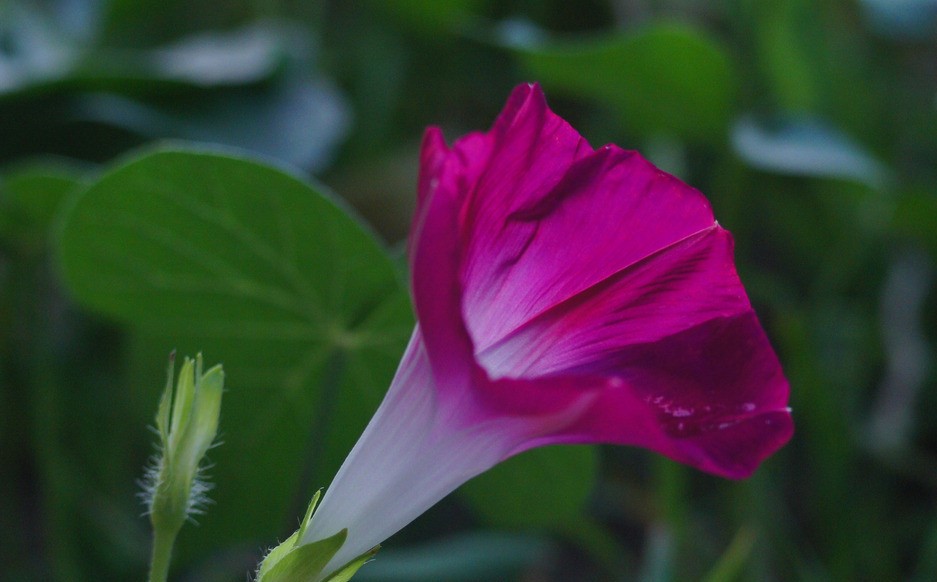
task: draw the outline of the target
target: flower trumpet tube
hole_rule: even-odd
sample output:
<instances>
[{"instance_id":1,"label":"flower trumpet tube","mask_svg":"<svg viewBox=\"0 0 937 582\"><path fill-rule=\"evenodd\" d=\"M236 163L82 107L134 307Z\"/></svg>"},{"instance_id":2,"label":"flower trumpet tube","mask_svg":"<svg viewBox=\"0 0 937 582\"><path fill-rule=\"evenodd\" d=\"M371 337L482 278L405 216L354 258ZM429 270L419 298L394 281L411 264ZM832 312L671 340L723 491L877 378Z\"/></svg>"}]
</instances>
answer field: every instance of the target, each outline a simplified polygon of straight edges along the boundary
<instances>
[{"instance_id":1,"label":"flower trumpet tube","mask_svg":"<svg viewBox=\"0 0 937 582\"><path fill-rule=\"evenodd\" d=\"M300 542L311 543L347 530L347 539L323 571L325 575L386 539L464 482L509 457L533 447L561 443L606 443L644 447L704 471L731 478L744 478L793 435L786 378L734 270L732 236L716 222L704 195L653 166L638 154L609 145L594 150L572 127L550 110L538 85L516 87L490 132L468 134L447 147L439 129L429 128L423 141L417 205L409 247L413 297L418 323L385 399L329 487Z\"/></svg>"}]
</instances>

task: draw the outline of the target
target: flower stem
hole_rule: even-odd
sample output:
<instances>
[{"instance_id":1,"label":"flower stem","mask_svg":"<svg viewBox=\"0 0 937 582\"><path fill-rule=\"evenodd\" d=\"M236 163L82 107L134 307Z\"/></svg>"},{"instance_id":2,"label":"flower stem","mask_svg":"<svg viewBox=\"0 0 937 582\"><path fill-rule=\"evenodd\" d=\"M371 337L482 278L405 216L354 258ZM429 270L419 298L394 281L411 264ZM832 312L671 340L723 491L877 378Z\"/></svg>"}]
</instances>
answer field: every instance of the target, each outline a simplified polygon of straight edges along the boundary
<instances>
[{"instance_id":1,"label":"flower stem","mask_svg":"<svg viewBox=\"0 0 937 582\"><path fill-rule=\"evenodd\" d=\"M167 581L172 551L178 530L169 530L165 528L154 528L153 533L154 534L151 558L150 572L148 582L165 582Z\"/></svg>"}]
</instances>

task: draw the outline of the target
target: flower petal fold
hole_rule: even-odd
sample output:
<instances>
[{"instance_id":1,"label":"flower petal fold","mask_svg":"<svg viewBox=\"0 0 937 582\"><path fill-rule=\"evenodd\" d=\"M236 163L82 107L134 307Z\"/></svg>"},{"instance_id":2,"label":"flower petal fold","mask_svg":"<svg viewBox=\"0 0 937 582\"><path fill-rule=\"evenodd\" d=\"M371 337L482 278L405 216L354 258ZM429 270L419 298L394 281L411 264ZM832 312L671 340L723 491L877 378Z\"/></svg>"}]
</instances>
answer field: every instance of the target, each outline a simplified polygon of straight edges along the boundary
<instances>
[{"instance_id":1,"label":"flower petal fold","mask_svg":"<svg viewBox=\"0 0 937 582\"><path fill-rule=\"evenodd\" d=\"M709 227L661 249L626 267L533 318L477 355L479 362L494 376L534 377L574 369L583 371L594 365L601 366L607 359L628 346L652 342L712 319L749 311L751 307L733 266L732 238L727 231L714 224Z\"/></svg>"},{"instance_id":2,"label":"flower petal fold","mask_svg":"<svg viewBox=\"0 0 937 582\"><path fill-rule=\"evenodd\" d=\"M529 379L501 379L477 386L490 413L514 417L518 423L527 423L527 439L514 452L548 444L597 442L645 447L705 471L731 478L748 477L762 461L788 441L794 429L787 403L788 384L753 312L717 318L651 343L629 347L608 356L602 365L590 365L587 369ZM551 408L570 411L565 423L545 426L543 413Z\"/></svg>"},{"instance_id":3,"label":"flower petal fold","mask_svg":"<svg viewBox=\"0 0 937 582\"><path fill-rule=\"evenodd\" d=\"M545 191L536 202L515 208L498 223L473 225L471 240L465 247L462 270L464 318L477 349L483 350L540 313L655 253L713 225L714 221L708 202L699 193L652 166L637 154L607 146L579 160L567 169L561 180Z\"/></svg>"}]
</instances>

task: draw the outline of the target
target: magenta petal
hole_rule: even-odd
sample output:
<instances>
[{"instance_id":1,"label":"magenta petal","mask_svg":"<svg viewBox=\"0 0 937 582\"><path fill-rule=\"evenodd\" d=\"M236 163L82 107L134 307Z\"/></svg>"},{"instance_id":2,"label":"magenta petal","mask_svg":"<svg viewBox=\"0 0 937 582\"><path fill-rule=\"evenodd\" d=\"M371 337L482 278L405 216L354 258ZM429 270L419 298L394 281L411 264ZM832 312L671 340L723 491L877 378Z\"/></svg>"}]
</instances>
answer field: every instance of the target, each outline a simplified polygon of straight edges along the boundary
<instances>
[{"instance_id":1,"label":"magenta petal","mask_svg":"<svg viewBox=\"0 0 937 582\"><path fill-rule=\"evenodd\" d=\"M450 245L446 258L438 248L421 255L433 255L433 285L448 289L457 284L466 326L478 351L485 349L533 317L632 264L714 224L710 206L700 193L655 168L639 155L610 145L594 152L580 135L548 108L539 87L521 86L514 92L491 132L466 136L447 149L438 130L429 129L423 144L418 208L410 245L415 256L424 245ZM421 302L434 301L432 289L425 295L414 289L415 302L422 322ZM441 240L433 233L446 232L449 240ZM424 278L414 273L414 282Z\"/></svg>"},{"instance_id":2,"label":"magenta petal","mask_svg":"<svg viewBox=\"0 0 937 582\"><path fill-rule=\"evenodd\" d=\"M422 147L418 202L410 243L414 301L419 321L423 323L427 348L439 373L451 373L463 363L472 350L462 315L465 254L473 243L476 229L495 228L524 201L535 203L540 195L558 181L575 158L591 151L583 139L565 122L547 108L543 94L538 87L523 85L516 89L490 132L470 134L457 141L451 149L447 148L438 129L427 130ZM525 169L528 162L542 159L536 172Z\"/></svg>"},{"instance_id":3,"label":"magenta petal","mask_svg":"<svg viewBox=\"0 0 937 582\"><path fill-rule=\"evenodd\" d=\"M742 476L790 437L791 421L786 407L788 387L774 354L757 321L733 266L731 235L715 223L708 201L697 191L651 165L639 155L609 145L595 152L569 125L549 110L538 86L522 86L515 90L490 132L470 134L447 149L438 130L428 130L423 148L418 211L411 241L414 302L441 398L457 404L465 423L507 417L523 428L518 450L548 442L606 442L642 445L717 474Z\"/></svg>"},{"instance_id":4,"label":"magenta petal","mask_svg":"<svg viewBox=\"0 0 937 582\"><path fill-rule=\"evenodd\" d=\"M439 130L429 129L424 137L419 185L419 198L410 243L410 258L414 301L418 319L423 329L423 340L430 358L433 371L441 379L463 378L467 382L473 368L471 354L473 349L461 316L461 288L458 278L460 250L458 238L458 219L467 169L458 150L454 153L446 148ZM473 147L484 149L483 141L471 140ZM467 385L455 386L452 390L467 389ZM454 386L454 382L442 382L441 386Z\"/></svg>"},{"instance_id":5,"label":"magenta petal","mask_svg":"<svg viewBox=\"0 0 937 582\"><path fill-rule=\"evenodd\" d=\"M428 130L423 146L418 210L411 241L414 302L441 398L458 403L466 423L507 415L524 428L518 449L550 442L610 442L645 446L709 471L734 477L746 473L790 436L786 381L756 319L733 266L731 235L715 223L708 201L697 191L651 165L639 155L610 145L594 152L572 128L549 110L538 86L522 86L515 90L491 131L467 135L448 149L437 129ZM750 447L730 454L731 433L751 431L737 447ZM668 424L667 407L690 417Z\"/></svg>"},{"instance_id":6,"label":"magenta petal","mask_svg":"<svg viewBox=\"0 0 937 582\"><path fill-rule=\"evenodd\" d=\"M526 323L477 355L478 359L493 376L530 377L599 365L611 355L630 345L652 342L715 318L732 315L749 310L750 305L734 268L731 235L716 224L676 242L628 266L597 284L560 303Z\"/></svg>"},{"instance_id":7,"label":"magenta petal","mask_svg":"<svg viewBox=\"0 0 937 582\"><path fill-rule=\"evenodd\" d=\"M793 432L793 424L788 406L789 386L775 354L753 312L749 311L732 317L717 318L652 344L632 347L609 359L605 366L606 374L619 374L653 410L663 435L640 444L703 470L738 479L750 475L760 463L789 440ZM583 417L586 427L595 421ZM603 430L601 426L593 424L592 429Z\"/></svg>"},{"instance_id":8,"label":"magenta petal","mask_svg":"<svg viewBox=\"0 0 937 582\"><path fill-rule=\"evenodd\" d=\"M512 207L509 214L474 224L465 253L462 275L464 283L463 307L466 323L478 350L483 350L540 313L659 251L715 225L709 204L700 193L655 168L637 154L609 146L580 159L568 168L562 178L531 203ZM485 197L480 183L477 198Z\"/></svg>"},{"instance_id":9,"label":"magenta petal","mask_svg":"<svg viewBox=\"0 0 937 582\"><path fill-rule=\"evenodd\" d=\"M652 343L625 347L599 364L592 364L587 371L540 377L530 380L501 379L482 386L484 405L503 414L526 418L528 439L518 450L547 444L599 442L646 447L705 471L733 478L746 477L768 456L789 440L794 429L787 404L789 387L778 362L752 311L733 316L714 319ZM540 426L538 418L565 409L571 412L564 425Z\"/></svg>"}]
</instances>

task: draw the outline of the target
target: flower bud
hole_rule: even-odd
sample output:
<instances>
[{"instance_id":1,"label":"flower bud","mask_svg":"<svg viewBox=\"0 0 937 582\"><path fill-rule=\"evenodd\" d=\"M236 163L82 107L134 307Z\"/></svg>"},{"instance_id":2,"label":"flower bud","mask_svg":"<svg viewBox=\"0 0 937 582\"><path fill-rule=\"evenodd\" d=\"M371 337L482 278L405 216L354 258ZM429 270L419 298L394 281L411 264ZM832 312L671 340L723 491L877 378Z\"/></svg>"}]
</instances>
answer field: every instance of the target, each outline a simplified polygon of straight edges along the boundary
<instances>
[{"instance_id":1,"label":"flower bud","mask_svg":"<svg viewBox=\"0 0 937 582\"><path fill-rule=\"evenodd\" d=\"M201 353L195 359L185 358L174 392L172 385L174 366L174 354L170 358L166 386L160 401L156 419L156 425L160 440L160 455L147 473L144 495L153 527L158 530L177 531L190 515L200 513L200 508L207 500L206 493L210 486L200 478L199 464L213 442L217 434L224 381L224 373L220 364L203 373Z\"/></svg>"}]
</instances>

